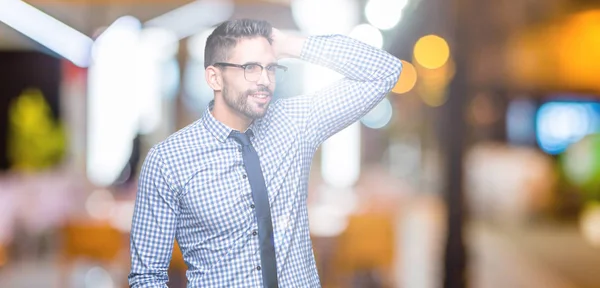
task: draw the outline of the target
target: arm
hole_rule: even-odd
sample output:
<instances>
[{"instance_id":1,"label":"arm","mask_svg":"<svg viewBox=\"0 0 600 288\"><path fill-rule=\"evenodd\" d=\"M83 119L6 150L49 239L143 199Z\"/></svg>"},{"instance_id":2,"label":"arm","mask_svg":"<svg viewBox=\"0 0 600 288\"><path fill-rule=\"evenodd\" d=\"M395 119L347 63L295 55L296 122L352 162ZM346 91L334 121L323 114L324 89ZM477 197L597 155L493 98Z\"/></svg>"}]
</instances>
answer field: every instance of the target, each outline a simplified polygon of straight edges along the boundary
<instances>
[{"instance_id":1,"label":"arm","mask_svg":"<svg viewBox=\"0 0 600 288\"><path fill-rule=\"evenodd\" d=\"M331 136L355 122L365 115L381 101L393 87L398 80L402 67L401 61L388 53L351 38L340 35L314 36L307 38L291 36L281 36L281 32L274 30L274 51L281 57L290 57L297 58L332 69L342 74L345 78L324 89L306 96L294 97L282 100L282 107L302 123L304 136L317 146Z\"/></svg>"},{"instance_id":2,"label":"arm","mask_svg":"<svg viewBox=\"0 0 600 288\"><path fill-rule=\"evenodd\" d=\"M178 204L175 192L169 183L171 179L159 152L156 148L151 149L142 167L134 210L130 240L131 266L131 271L128 278L130 287L138 288L167 287L168 277L167 272L171 258L177 224Z\"/></svg>"}]
</instances>

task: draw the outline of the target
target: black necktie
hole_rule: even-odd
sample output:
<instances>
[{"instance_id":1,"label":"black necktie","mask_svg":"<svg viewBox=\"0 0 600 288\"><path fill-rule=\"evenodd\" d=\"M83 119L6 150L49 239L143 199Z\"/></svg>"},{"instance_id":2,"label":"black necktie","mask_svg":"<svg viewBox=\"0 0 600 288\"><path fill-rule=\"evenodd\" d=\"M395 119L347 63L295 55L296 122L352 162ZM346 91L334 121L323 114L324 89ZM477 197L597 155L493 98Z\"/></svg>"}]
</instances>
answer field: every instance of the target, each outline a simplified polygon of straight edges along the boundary
<instances>
[{"instance_id":1,"label":"black necktie","mask_svg":"<svg viewBox=\"0 0 600 288\"><path fill-rule=\"evenodd\" d=\"M242 145L242 154L246 172L251 187L258 227L259 244L261 255L261 267L264 286L268 288L278 287L276 259L274 245L272 224L268 193L263 175L261 170L259 158L257 152L253 147L247 134L232 130L231 137Z\"/></svg>"}]
</instances>

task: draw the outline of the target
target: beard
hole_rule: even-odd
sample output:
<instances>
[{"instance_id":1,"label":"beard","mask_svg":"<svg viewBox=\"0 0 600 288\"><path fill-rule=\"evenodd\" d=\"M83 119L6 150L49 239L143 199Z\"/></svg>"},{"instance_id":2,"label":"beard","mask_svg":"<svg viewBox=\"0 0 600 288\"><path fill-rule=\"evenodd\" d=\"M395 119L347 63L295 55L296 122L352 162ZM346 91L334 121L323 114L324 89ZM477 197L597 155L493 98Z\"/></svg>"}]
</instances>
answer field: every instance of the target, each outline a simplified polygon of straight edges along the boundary
<instances>
[{"instance_id":1,"label":"beard","mask_svg":"<svg viewBox=\"0 0 600 288\"><path fill-rule=\"evenodd\" d=\"M234 93L230 91L225 86L223 89L223 95L224 101L230 108L239 113L250 119L258 119L264 117L267 111L270 101L267 103L248 103L248 98L251 97L250 95L261 92L262 93L268 93L268 97L272 100L272 91L269 90L268 87L263 86L259 86L256 90L248 90L244 92Z\"/></svg>"}]
</instances>

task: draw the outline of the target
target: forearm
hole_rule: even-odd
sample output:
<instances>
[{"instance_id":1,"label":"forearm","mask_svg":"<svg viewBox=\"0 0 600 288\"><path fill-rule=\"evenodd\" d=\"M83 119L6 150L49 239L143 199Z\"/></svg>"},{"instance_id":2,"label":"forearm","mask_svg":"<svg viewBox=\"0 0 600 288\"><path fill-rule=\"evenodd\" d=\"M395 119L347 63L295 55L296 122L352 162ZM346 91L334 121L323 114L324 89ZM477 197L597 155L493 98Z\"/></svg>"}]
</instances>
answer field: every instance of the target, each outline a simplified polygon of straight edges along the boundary
<instances>
[{"instance_id":1,"label":"forearm","mask_svg":"<svg viewBox=\"0 0 600 288\"><path fill-rule=\"evenodd\" d=\"M383 90L390 90L398 79L402 65L400 60L387 52L346 36L342 35L328 35L324 36L313 36L306 39L303 43L300 58L306 61L319 65L327 67L345 76L347 79L362 82L379 82ZM289 45L295 48L300 44L295 43Z\"/></svg>"},{"instance_id":2,"label":"forearm","mask_svg":"<svg viewBox=\"0 0 600 288\"><path fill-rule=\"evenodd\" d=\"M170 259L170 257L165 255L169 248L163 246L150 253L149 250L141 247L148 247L148 240L141 238L139 233L132 234L130 247L131 255L131 270L128 279L131 288L167 288L168 274L167 269L170 261L164 259Z\"/></svg>"},{"instance_id":3,"label":"forearm","mask_svg":"<svg viewBox=\"0 0 600 288\"><path fill-rule=\"evenodd\" d=\"M392 88L397 81L401 71L402 65L400 60L386 52L345 36L339 35L330 35L328 36L313 36L303 40L300 58L308 62L330 68L344 75L344 79L316 92L311 92L303 97L293 97L281 104L302 126L303 133L308 141L316 146L332 135L338 132L361 118L378 104ZM290 46L297 49L300 42Z\"/></svg>"},{"instance_id":4,"label":"forearm","mask_svg":"<svg viewBox=\"0 0 600 288\"><path fill-rule=\"evenodd\" d=\"M173 235L169 228L164 231L159 230L153 234L154 228L161 227L154 219L147 221L142 220L137 214L134 218L130 239L131 270L128 279L131 288L166 288L168 280L168 268L170 263L172 247ZM159 211L154 210L149 215Z\"/></svg>"}]
</instances>

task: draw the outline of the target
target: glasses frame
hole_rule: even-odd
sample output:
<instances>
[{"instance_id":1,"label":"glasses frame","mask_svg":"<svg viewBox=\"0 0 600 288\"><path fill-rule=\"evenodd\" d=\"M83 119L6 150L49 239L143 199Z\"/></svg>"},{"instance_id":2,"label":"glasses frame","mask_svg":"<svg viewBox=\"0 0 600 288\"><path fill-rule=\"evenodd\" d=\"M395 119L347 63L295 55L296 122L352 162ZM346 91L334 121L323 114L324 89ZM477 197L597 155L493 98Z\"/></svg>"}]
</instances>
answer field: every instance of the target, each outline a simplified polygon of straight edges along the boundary
<instances>
[{"instance_id":1,"label":"glasses frame","mask_svg":"<svg viewBox=\"0 0 600 288\"><path fill-rule=\"evenodd\" d=\"M243 69L244 73L244 77L246 81L253 82L258 82L260 79L265 68L270 67L275 67L283 70L283 72L287 72L288 68L288 67L282 65L276 64L270 64L266 66L264 66L258 63L254 63L238 64L223 62L218 62L213 64L213 66L217 66L230 67L239 68ZM260 75L258 79L254 80L248 80L246 68L251 65L255 65L261 68ZM276 83L278 79L271 79L268 73L267 72L267 77L272 83Z\"/></svg>"}]
</instances>

